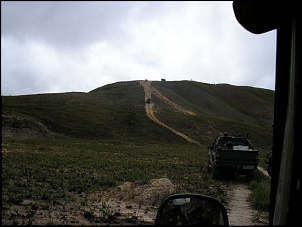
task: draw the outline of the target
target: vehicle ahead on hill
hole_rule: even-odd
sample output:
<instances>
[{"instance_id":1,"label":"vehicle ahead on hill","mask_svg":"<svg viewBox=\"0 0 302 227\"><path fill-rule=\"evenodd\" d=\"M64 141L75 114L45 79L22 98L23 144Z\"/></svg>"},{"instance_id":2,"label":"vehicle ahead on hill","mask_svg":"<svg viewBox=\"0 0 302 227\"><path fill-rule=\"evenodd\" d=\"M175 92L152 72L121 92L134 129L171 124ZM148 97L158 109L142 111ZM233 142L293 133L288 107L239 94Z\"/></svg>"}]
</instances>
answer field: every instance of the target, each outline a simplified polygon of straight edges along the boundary
<instances>
[{"instance_id":1,"label":"vehicle ahead on hill","mask_svg":"<svg viewBox=\"0 0 302 227\"><path fill-rule=\"evenodd\" d=\"M258 150L253 149L253 146L247 137L243 137L240 133L236 136L228 136L226 133L224 136L220 136L216 138L212 146L208 148L208 170L211 174L211 179L217 179L219 175L226 174L232 174L245 175L248 180L254 179L255 171L259 163Z\"/></svg>"}]
</instances>

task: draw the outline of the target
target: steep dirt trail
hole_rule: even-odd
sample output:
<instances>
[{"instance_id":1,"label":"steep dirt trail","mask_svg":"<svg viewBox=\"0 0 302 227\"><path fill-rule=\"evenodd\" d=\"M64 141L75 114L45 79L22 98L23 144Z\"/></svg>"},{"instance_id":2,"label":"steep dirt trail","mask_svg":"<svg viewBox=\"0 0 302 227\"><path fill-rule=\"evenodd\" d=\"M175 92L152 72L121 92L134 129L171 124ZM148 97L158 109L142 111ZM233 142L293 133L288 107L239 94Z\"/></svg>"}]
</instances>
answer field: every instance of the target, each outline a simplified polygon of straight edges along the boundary
<instances>
[{"instance_id":1,"label":"steep dirt trail","mask_svg":"<svg viewBox=\"0 0 302 227\"><path fill-rule=\"evenodd\" d=\"M180 106L170 100L165 96L161 94L158 90L153 87L150 86L151 90L151 93L158 97L160 99L169 106L173 108L172 109L176 112L180 112L184 114L192 115L196 115L197 114L191 111L187 110Z\"/></svg>"},{"instance_id":2,"label":"steep dirt trail","mask_svg":"<svg viewBox=\"0 0 302 227\"><path fill-rule=\"evenodd\" d=\"M153 94L163 101L173 109L174 111L179 112L186 114L193 115L197 115L193 112L185 109L173 102L163 95L156 89L151 86L151 81L140 81L140 85L143 86L145 94L145 100L152 97L150 96ZM152 120L158 124L166 128L185 139L189 142L199 145L201 145L200 143L196 141L182 133L176 130L162 122L154 115L153 107L153 103L152 102L150 103L146 103L145 106L147 116Z\"/></svg>"}]
</instances>

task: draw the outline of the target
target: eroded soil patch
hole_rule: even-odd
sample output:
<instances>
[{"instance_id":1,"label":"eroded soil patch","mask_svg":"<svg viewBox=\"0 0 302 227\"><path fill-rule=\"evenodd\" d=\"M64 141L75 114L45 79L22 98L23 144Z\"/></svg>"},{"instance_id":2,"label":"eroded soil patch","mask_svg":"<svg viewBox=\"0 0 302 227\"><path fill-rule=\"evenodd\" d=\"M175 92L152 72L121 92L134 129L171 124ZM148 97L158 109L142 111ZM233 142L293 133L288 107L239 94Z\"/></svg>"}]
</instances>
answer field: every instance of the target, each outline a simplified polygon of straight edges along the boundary
<instances>
[{"instance_id":1,"label":"eroded soil patch","mask_svg":"<svg viewBox=\"0 0 302 227\"><path fill-rule=\"evenodd\" d=\"M107 191L100 191L86 196L82 194L74 201L59 201L48 203L44 201L30 200L24 200L19 204L4 208L2 212L2 224L7 225L66 225L142 225L153 225L155 220L156 214L161 201L169 195L176 193L180 188L176 186L167 178L162 178L158 179L152 179L147 183L138 185L128 182L113 188Z\"/></svg>"}]
</instances>

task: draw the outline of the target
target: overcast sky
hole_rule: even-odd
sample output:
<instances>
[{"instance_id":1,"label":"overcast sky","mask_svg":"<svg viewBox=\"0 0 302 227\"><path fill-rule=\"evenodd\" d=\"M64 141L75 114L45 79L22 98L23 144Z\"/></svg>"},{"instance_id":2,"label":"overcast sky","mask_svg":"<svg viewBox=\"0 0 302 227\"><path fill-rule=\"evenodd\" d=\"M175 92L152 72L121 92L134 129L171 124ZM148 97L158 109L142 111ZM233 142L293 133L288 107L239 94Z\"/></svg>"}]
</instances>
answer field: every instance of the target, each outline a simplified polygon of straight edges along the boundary
<instances>
[{"instance_id":1,"label":"overcast sky","mask_svg":"<svg viewBox=\"0 0 302 227\"><path fill-rule=\"evenodd\" d=\"M212 2L196 1L173 2L165 1L152 2L148 1L95 1L53 2L49 1L39 2L9 2L1 1L1 95L18 95L44 93L68 92L72 91L87 92L101 86L120 81L147 80L191 80L213 84L222 83L228 83L234 85L259 87L274 90L275 79L276 30L260 35L253 34L244 29L237 21L234 14L231 1Z\"/></svg>"}]
</instances>

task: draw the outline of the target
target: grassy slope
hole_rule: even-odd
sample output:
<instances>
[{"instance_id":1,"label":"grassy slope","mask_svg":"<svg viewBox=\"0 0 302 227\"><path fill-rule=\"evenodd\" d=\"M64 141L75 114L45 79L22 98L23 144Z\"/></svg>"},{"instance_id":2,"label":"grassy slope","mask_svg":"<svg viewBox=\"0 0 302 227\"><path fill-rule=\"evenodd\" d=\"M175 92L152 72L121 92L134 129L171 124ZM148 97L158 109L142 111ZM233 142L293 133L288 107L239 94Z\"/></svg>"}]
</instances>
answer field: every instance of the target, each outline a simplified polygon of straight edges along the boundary
<instances>
[{"instance_id":1,"label":"grassy slope","mask_svg":"<svg viewBox=\"0 0 302 227\"><path fill-rule=\"evenodd\" d=\"M50 137L57 136L56 140L49 138L3 138L3 150L16 152L3 152L3 176L4 206L9 207L13 204L20 205L24 199L37 199L49 202L59 200L63 197L67 200L78 196L80 192L88 193L120 184L125 181L140 182L147 181L151 178L167 177L188 191L211 195L225 202L224 182L215 181L211 180L206 172L207 154L207 147L219 133L227 131L233 133L249 133L253 143L261 151L260 158L265 156L266 152L261 147L268 148L271 144L272 134L271 124L273 120L273 102L274 92L269 90L247 87L240 87L223 84L219 85L213 85L189 81L163 82L152 82L153 86L174 102L187 109L195 112L198 116L190 116L174 112L156 97L151 97L155 105L156 116L170 126L188 135L202 143L201 147L188 143L171 132L150 120L145 113L144 91L137 81L109 84L87 93L79 93L75 92L58 94L49 94L18 96L8 96L2 97L2 115L7 116L13 116L20 121L5 123L15 128L30 127L30 122L36 122L41 123L54 133ZM25 125L23 119L29 120ZM10 168L16 165L20 168Z\"/></svg>"},{"instance_id":2,"label":"grassy slope","mask_svg":"<svg viewBox=\"0 0 302 227\"><path fill-rule=\"evenodd\" d=\"M147 119L144 108L144 91L137 81L130 81L111 84L98 88L88 93L75 93L48 94L17 96L8 96L2 97L2 114L32 119L45 125L50 131L68 136L88 139L129 137L133 138L158 139L165 141L176 141L180 139L168 130ZM155 104L155 113L158 118L170 126L205 144L211 143L214 138L221 133L226 132L233 134L240 133L244 134L249 133L252 141L256 146L267 146L271 143L272 131L271 125L273 121L273 105L274 91L249 87L241 87L224 84L214 85L189 81L161 82L155 81L151 84L172 101L185 108L195 112L198 116L190 116L174 112L170 109L156 97L152 97Z\"/></svg>"},{"instance_id":3,"label":"grassy slope","mask_svg":"<svg viewBox=\"0 0 302 227\"><path fill-rule=\"evenodd\" d=\"M11 123L11 118L6 121L10 128L13 124L17 132L21 127L25 132L41 123L45 128L54 133L50 135L74 137L81 139L115 139L121 141L154 141L170 143L188 143L186 141L165 128L152 121L146 116L144 108L145 104L143 87L139 85L139 81L132 81L128 82L119 82L100 87L88 93L75 92L56 94L48 94L17 96L2 96L2 115L19 118L18 122ZM216 136L225 132L232 134L242 133L244 135L248 133L251 141L260 152L260 165L265 165L266 154L270 149L272 142L272 131L274 92L270 90L250 87L233 86L226 84L219 84L215 85L190 81L153 81L152 85L172 101L185 108L196 113L196 117L174 112L155 96L152 96L156 116L166 124L187 135L204 145L209 146ZM2 117L2 135L6 128Z\"/></svg>"},{"instance_id":4,"label":"grassy slope","mask_svg":"<svg viewBox=\"0 0 302 227\"><path fill-rule=\"evenodd\" d=\"M211 142L219 133L228 132L231 134L243 133L244 135L248 133L255 146L266 146L271 143L272 133L273 112L274 92L269 90L249 87L241 87L224 84L213 85L188 81L177 81L175 82L153 82L153 86L159 90L170 99L188 109L195 112L198 116L188 116L176 114L171 111L161 109L159 113L159 118L166 122L181 130L192 130L188 133L194 138L205 143Z\"/></svg>"},{"instance_id":5,"label":"grassy slope","mask_svg":"<svg viewBox=\"0 0 302 227\"><path fill-rule=\"evenodd\" d=\"M158 139L159 135L168 134L172 139L176 137L173 134L150 121L145 114L144 105L144 93L142 87L133 82L127 83L108 85L90 92L91 93L76 93L48 94L7 97L2 97L2 115L13 115L22 118L28 118L33 119L44 124L50 131L68 136L80 138L91 139L131 137L153 138ZM153 130L146 130L151 127Z\"/></svg>"}]
</instances>

